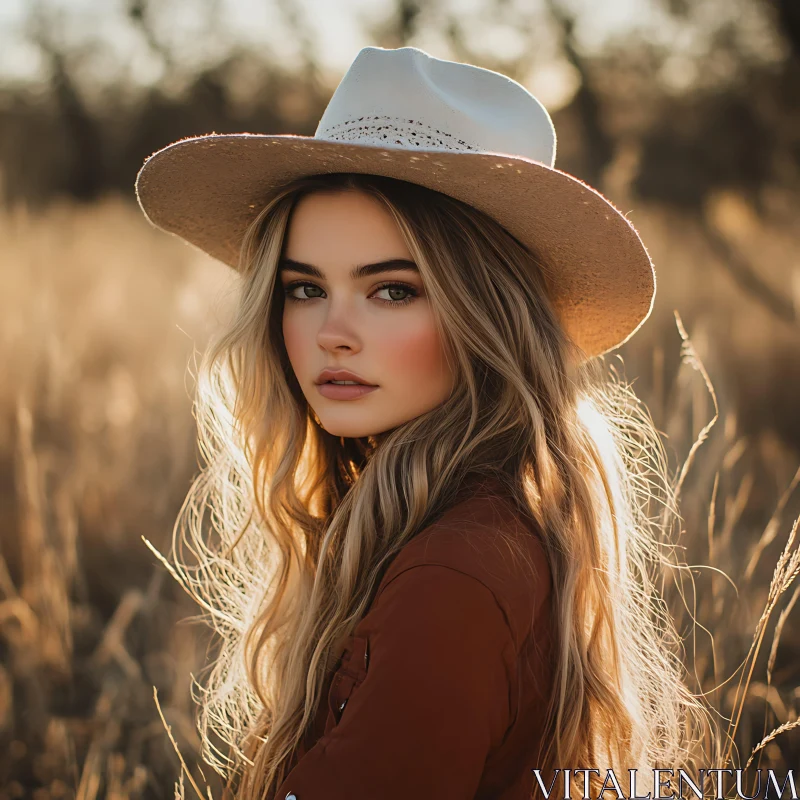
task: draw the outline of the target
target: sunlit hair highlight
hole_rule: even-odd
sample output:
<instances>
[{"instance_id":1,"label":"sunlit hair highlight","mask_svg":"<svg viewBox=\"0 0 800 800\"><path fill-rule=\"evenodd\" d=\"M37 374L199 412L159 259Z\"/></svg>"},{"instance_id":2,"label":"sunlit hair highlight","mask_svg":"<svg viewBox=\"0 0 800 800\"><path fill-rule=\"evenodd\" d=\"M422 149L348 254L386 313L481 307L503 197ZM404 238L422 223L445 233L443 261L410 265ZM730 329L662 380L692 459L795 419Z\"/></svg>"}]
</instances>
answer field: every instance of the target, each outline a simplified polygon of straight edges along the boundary
<instances>
[{"instance_id":1,"label":"sunlit hair highlight","mask_svg":"<svg viewBox=\"0 0 800 800\"><path fill-rule=\"evenodd\" d=\"M679 639L656 585L663 570L672 566L669 533L676 509L661 439L647 411L624 379L602 359L586 360L568 338L549 299L548 284L558 277L553 264L524 246L495 221L467 204L407 182L368 175L338 174L300 179L275 193L249 228L242 248L240 297L233 320L208 346L199 368L195 413L203 464L176 521L172 558L174 574L203 607L218 636L218 651L196 688L204 756L224 777L237 798L264 798L283 781L293 752L314 718L337 647L366 612L383 569L404 545L452 504L467 474L498 476L542 533L553 577L552 618L556 636L555 684L537 764L544 776L557 767L589 765L604 769L696 768L709 730L708 712L686 686ZM455 392L440 406L374 438L348 439L331 435L319 426L294 376L282 341L282 292L277 270L293 208L304 194L361 190L381 204L395 221L419 269L451 364L457 375ZM591 775L591 794L597 795L603 778Z\"/></svg>"}]
</instances>

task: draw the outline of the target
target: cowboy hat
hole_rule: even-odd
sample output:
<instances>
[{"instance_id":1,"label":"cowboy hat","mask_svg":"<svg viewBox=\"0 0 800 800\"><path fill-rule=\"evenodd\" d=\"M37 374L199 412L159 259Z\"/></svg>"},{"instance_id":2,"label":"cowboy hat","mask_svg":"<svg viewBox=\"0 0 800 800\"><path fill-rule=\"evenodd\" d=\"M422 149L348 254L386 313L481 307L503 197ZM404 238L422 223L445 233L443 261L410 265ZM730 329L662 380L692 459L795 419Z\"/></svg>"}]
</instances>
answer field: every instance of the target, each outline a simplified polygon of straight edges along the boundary
<instances>
[{"instance_id":1,"label":"cowboy hat","mask_svg":"<svg viewBox=\"0 0 800 800\"><path fill-rule=\"evenodd\" d=\"M602 194L573 176L555 168L556 132L546 108L522 85L500 73L464 63L438 59L415 47L390 48L366 47L360 50L331 98L312 137L289 134L211 134L178 140L149 156L135 179L137 199L146 217L156 227L176 235L236 270L244 233L276 187L297 178L321 173L350 172L382 175L418 184L469 204L495 219L522 243L544 256L554 269L547 285L562 326L587 357L603 354L627 341L650 315L656 290L655 271L646 249L633 225Z\"/></svg>"}]
</instances>

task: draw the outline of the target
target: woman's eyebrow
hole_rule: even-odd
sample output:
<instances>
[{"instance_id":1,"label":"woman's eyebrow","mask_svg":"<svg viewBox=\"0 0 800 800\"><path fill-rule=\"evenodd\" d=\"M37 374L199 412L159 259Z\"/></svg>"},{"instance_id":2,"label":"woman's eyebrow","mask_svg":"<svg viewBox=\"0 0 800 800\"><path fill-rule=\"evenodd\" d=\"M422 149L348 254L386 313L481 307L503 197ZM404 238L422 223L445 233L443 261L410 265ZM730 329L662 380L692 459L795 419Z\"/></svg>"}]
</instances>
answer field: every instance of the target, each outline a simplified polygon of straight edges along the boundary
<instances>
[{"instance_id":1,"label":"woman's eyebrow","mask_svg":"<svg viewBox=\"0 0 800 800\"><path fill-rule=\"evenodd\" d=\"M417 273L419 272L417 265L409 259L396 258L369 264L357 266L350 271L350 278L355 280L388 271L401 270L411 271ZM279 273L290 270L321 279L325 277L321 270L312 265L286 258L282 258L279 263Z\"/></svg>"}]
</instances>

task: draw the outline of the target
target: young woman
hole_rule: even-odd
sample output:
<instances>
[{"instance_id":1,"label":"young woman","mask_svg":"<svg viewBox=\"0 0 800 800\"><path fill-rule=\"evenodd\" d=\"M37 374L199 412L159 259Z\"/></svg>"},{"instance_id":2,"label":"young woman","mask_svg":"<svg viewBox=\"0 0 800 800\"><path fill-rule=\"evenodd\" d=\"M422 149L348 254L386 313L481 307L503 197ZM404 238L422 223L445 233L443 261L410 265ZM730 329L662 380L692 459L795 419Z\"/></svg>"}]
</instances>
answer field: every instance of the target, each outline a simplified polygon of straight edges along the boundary
<instances>
[{"instance_id":1,"label":"young woman","mask_svg":"<svg viewBox=\"0 0 800 800\"><path fill-rule=\"evenodd\" d=\"M299 800L356 798L529 798L550 787L556 769L597 769L571 776L573 796L597 796L609 768L628 779L628 769L694 767L709 720L702 705L686 688L676 634L653 583L668 516L649 517L646 506L658 493L669 511L671 498L659 435L629 387L605 375L596 358L628 339L650 313L655 287L652 265L635 230L606 199L553 165L556 140L549 115L528 91L499 73L434 58L414 48L363 49L335 93L314 137L213 134L176 143L149 158L136 181L139 201L151 221L240 270L241 294L236 316L205 353L198 387L197 416L206 466L192 487L175 530L194 558L188 565L176 549L176 575L203 604L223 643L206 679L200 718L208 760L227 776L230 797ZM565 796L560 776L552 791Z\"/></svg>"}]
</instances>

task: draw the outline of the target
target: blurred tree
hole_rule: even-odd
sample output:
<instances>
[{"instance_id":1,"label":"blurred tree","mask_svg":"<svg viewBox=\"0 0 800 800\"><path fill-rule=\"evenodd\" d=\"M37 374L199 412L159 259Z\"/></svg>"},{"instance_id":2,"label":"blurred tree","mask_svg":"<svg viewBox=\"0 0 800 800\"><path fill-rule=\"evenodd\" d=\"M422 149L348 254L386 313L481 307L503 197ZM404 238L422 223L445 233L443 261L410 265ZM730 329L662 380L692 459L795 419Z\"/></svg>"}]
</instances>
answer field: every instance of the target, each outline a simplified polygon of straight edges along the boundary
<instances>
[{"instance_id":1,"label":"blurred tree","mask_svg":"<svg viewBox=\"0 0 800 800\"><path fill-rule=\"evenodd\" d=\"M173 57L168 48L160 39L155 30L155 26L152 16L152 9L149 0L127 0L127 15L143 36L151 50L160 57L167 71L171 71L174 66Z\"/></svg>"},{"instance_id":2,"label":"blurred tree","mask_svg":"<svg viewBox=\"0 0 800 800\"><path fill-rule=\"evenodd\" d=\"M574 109L580 121L586 155L584 177L590 183L596 186L603 186L603 176L614 155L616 144L604 126L602 119L603 101L596 91L591 65L581 54L580 49L575 37L576 15L568 11L560 0L544 0L545 4L560 30L560 44L564 54L580 76L580 85L572 101Z\"/></svg>"},{"instance_id":3,"label":"blurred tree","mask_svg":"<svg viewBox=\"0 0 800 800\"><path fill-rule=\"evenodd\" d=\"M441 9L441 0L432 0L424 4L419 0L395 0L393 8L387 16L376 24L366 26L370 37L376 46L391 48L407 46L418 31L418 24L422 16L423 6L427 15L432 15Z\"/></svg>"},{"instance_id":4,"label":"blurred tree","mask_svg":"<svg viewBox=\"0 0 800 800\"><path fill-rule=\"evenodd\" d=\"M777 11L777 17L780 31L792 48L795 58L800 58L800 4L795 0L768 0L774 7Z\"/></svg>"},{"instance_id":5,"label":"blurred tree","mask_svg":"<svg viewBox=\"0 0 800 800\"><path fill-rule=\"evenodd\" d=\"M82 98L80 90L73 78L70 57L56 40L52 17L46 13L41 3L36 3L33 7L29 19L29 33L31 40L38 45L49 68L51 88L54 103L57 109L62 134L65 138L70 152L62 185L52 187L58 193L64 192L82 201L91 201L96 199L104 183L103 157L104 153L104 141L97 122L89 112Z\"/></svg>"}]
</instances>

